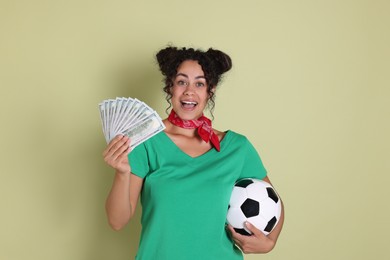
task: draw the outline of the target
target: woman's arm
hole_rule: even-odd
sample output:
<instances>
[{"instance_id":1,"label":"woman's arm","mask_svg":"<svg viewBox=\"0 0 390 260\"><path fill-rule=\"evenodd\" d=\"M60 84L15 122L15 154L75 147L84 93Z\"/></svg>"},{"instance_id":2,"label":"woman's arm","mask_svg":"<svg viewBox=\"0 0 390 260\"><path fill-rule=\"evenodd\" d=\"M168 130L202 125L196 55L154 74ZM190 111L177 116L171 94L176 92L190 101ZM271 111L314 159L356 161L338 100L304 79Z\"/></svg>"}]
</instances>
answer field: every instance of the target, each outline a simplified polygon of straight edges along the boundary
<instances>
[{"instance_id":1,"label":"woman's arm","mask_svg":"<svg viewBox=\"0 0 390 260\"><path fill-rule=\"evenodd\" d=\"M278 223L272 232L267 236L261 231L251 224L249 222L245 223L247 229L253 233L251 236L242 235L236 232L235 231L232 226L228 226L230 232L233 240L238 247L245 253L268 253L273 249L276 244L278 238L283 226L284 220L284 208L282 200L281 202L282 208L280 218ZM265 177L263 180L271 184L272 185L268 177Z\"/></svg>"},{"instance_id":2,"label":"woman's arm","mask_svg":"<svg viewBox=\"0 0 390 260\"><path fill-rule=\"evenodd\" d=\"M115 177L109 194L106 201L106 212L110 226L115 230L120 230L127 224L134 214L135 210L143 183L143 179L131 173L131 168L128 159L128 155L130 151L130 141L128 137L119 135L112 140L104 151L103 156L106 163L115 169Z\"/></svg>"}]
</instances>

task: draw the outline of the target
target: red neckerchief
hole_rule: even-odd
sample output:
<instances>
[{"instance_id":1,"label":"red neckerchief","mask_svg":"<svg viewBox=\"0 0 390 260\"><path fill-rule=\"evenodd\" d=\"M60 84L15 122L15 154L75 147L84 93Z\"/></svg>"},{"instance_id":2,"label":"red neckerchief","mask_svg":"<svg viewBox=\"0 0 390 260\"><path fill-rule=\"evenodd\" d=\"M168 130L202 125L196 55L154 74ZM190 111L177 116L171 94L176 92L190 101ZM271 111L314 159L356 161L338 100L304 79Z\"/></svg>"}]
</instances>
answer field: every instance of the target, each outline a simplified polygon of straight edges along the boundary
<instances>
[{"instance_id":1,"label":"red neckerchief","mask_svg":"<svg viewBox=\"0 0 390 260\"><path fill-rule=\"evenodd\" d=\"M203 115L199 118L195 120L184 120L179 117L178 116L173 109L172 109L170 114L168 118L169 121L176 126L187 129L193 129L197 128L197 131L200 137L206 142L210 142L219 153L220 150L220 143L218 137L214 132L212 128L211 120L209 119Z\"/></svg>"}]
</instances>

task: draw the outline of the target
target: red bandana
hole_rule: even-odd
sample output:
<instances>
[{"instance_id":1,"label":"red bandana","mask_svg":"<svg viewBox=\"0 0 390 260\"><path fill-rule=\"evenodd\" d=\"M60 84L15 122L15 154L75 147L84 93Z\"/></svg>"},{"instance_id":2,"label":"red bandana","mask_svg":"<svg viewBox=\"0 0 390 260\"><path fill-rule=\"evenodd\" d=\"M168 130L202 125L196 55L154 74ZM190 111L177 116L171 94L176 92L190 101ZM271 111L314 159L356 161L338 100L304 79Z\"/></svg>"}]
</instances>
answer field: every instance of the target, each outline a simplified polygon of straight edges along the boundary
<instances>
[{"instance_id":1,"label":"red bandana","mask_svg":"<svg viewBox=\"0 0 390 260\"><path fill-rule=\"evenodd\" d=\"M173 109L172 109L168 119L171 123L182 128L189 129L193 129L197 128L198 133L201 138L206 142L211 142L211 143L218 152L220 151L220 143L218 137L214 132L212 128L211 120L206 117L203 115L199 118L196 120L184 120L177 116L177 115Z\"/></svg>"}]
</instances>

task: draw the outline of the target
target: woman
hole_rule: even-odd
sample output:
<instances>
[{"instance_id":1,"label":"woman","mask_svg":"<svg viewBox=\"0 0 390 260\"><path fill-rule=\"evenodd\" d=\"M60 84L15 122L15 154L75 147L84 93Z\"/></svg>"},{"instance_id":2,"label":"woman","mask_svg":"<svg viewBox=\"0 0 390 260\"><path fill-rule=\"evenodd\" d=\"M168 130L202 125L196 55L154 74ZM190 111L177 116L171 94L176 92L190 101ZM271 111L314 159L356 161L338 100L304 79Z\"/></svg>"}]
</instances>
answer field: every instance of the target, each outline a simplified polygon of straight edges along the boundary
<instances>
[{"instance_id":1,"label":"woman","mask_svg":"<svg viewBox=\"0 0 390 260\"><path fill-rule=\"evenodd\" d=\"M278 226L267 236L247 222L247 228L254 234L250 236L239 235L231 226L225 226L227 209L232 188L235 182L241 178L252 177L270 182L258 153L245 137L232 131L221 132L212 128L210 120L202 114L209 105L213 108L216 88L223 74L230 69L232 65L230 57L221 51L210 49L206 51L182 48L168 47L159 51L156 56L161 71L165 78L165 89L167 100L172 108L168 118L163 120L166 129L135 148L130 154L129 145L131 141L127 136L118 136L109 143L103 154L105 162L115 169L115 178L106 203L106 209L110 225L116 230L123 228L133 216L140 194L142 206L142 231L140 244L136 259L148 260L163 259L173 260L180 259L242 259L242 253L266 253L273 249L283 224L283 211Z\"/></svg>"}]
</instances>

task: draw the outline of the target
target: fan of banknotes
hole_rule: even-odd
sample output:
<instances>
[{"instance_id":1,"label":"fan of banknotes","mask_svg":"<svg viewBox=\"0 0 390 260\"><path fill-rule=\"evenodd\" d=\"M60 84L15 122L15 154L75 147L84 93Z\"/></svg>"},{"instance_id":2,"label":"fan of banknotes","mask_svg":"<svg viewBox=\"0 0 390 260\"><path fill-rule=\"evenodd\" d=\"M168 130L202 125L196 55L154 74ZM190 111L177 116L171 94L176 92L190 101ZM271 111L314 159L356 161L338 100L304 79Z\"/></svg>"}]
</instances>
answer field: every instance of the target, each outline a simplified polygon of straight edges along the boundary
<instances>
[{"instance_id":1,"label":"fan of banknotes","mask_svg":"<svg viewBox=\"0 0 390 260\"><path fill-rule=\"evenodd\" d=\"M101 121L104 135L107 143L108 143L116 136L120 134L126 135L130 137L131 141L130 147L133 148L165 129L165 127L159 115L153 109L143 102L135 98L130 98L118 97L115 99L109 99L102 101L99 105Z\"/></svg>"}]
</instances>

